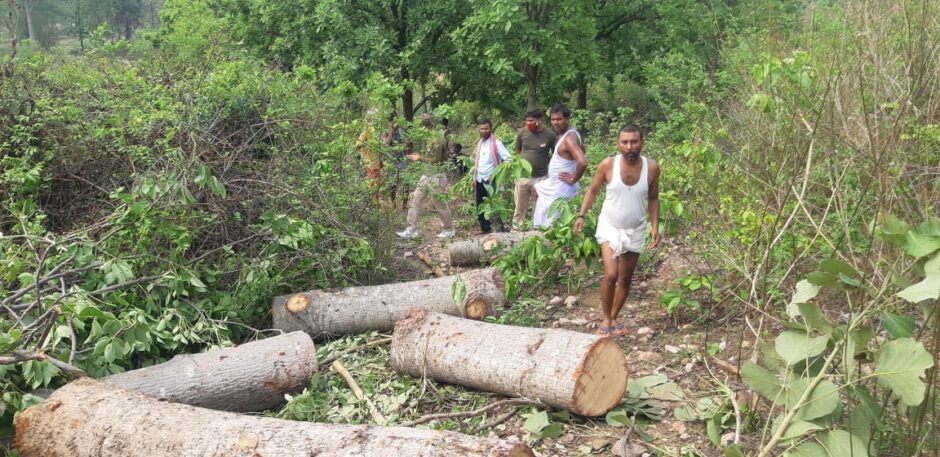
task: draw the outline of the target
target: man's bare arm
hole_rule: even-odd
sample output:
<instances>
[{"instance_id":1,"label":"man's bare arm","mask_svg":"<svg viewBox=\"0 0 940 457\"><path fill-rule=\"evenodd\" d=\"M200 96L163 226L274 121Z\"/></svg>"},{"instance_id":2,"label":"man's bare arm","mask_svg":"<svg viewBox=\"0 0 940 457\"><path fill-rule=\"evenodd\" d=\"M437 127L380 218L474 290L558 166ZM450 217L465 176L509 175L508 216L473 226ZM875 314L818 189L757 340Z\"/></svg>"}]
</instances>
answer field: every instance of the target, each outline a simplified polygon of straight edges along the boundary
<instances>
[{"instance_id":1,"label":"man's bare arm","mask_svg":"<svg viewBox=\"0 0 940 457\"><path fill-rule=\"evenodd\" d=\"M599 164L594 177L587 191L578 214L579 216L576 220L573 229L575 234L579 234L583 226L584 218L593 205L597 195L600 191L607 183L607 173L611 166L611 158L606 158Z\"/></svg>"},{"instance_id":2,"label":"man's bare arm","mask_svg":"<svg viewBox=\"0 0 940 457\"><path fill-rule=\"evenodd\" d=\"M652 239L649 248L653 249L659 244L661 237L659 230L659 217L660 213L659 192L658 184L659 184L660 169L658 164L655 160L649 159L649 168L650 178L648 194L648 206L649 218L652 224L651 231Z\"/></svg>"}]
</instances>

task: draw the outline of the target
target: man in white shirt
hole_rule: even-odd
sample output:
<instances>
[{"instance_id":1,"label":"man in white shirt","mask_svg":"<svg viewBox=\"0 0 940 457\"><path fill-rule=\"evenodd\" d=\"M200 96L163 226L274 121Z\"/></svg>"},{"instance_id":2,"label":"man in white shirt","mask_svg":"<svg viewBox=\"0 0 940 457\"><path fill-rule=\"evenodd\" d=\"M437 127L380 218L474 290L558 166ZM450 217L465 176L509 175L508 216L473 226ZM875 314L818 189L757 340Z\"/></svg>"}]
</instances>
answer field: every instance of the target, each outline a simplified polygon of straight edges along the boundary
<instances>
[{"instance_id":1,"label":"man in white shirt","mask_svg":"<svg viewBox=\"0 0 940 457\"><path fill-rule=\"evenodd\" d=\"M486 187L490 185L490 178L496 167L501 163L511 159L509 152L501 142L492 133L492 123L488 118L479 122L479 130L481 138L476 147L475 152L474 175L476 202L478 210L478 220L482 234L491 233L491 221L486 218L483 212L479 208L484 199L490 195ZM500 224L497 217L497 224Z\"/></svg>"}]
</instances>

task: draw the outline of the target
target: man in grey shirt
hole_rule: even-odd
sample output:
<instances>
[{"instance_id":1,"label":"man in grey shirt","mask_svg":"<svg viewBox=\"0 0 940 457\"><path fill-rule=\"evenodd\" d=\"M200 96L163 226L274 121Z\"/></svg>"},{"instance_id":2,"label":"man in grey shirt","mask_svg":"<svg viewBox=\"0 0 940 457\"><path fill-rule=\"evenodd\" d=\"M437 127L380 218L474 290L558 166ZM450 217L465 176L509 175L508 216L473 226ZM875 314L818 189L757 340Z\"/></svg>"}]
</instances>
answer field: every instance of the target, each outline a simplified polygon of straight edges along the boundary
<instances>
[{"instance_id":1,"label":"man in grey shirt","mask_svg":"<svg viewBox=\"0 0 940 457\"><path fill-rule=\"evenodd\" d=\"M515 146L517 153L529 163L532 169L531 178L520 178L516 183L514 191L515 207L513 218L513 228L518 229L522 224L530 207L534 207L538 195L535 189L535 184L545 179L552 150L555 145L556 137L552 130L543 127L544 111L535 107L526 112L525 117L526 126L518 131Z\"/></svg>"}]
</instances>

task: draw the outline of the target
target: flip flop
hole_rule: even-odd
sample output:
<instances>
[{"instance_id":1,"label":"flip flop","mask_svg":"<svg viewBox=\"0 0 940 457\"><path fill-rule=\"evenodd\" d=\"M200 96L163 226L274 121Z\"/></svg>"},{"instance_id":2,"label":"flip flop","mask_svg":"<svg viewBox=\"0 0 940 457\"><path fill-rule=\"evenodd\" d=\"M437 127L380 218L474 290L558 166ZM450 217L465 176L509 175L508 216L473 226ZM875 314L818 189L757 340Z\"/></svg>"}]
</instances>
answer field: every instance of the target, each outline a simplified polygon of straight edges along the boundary
<instances>
[{"instance_id":1,"label":"flip flop","mask_svg":"<svg viewBox=\"0 0 940 457\"><path fill-rule=\"evenodd\" d=\"M609 328L612 334L614 334L618 336L626 336L627 332L624 325L622 324L617 324Z\"/></svg>"},{"instance_id":2,"label":"flip flop","mask_svg":"<svg viewBox=\"0 0 940 457\"><path fill-rule=\"evenodd\" d=\"M603 336L607 336L607 337L611 336L611 332L613 329L613 327L605 326L598 326L596 332L594 332L598 335Z\"/></svg>"}]
</instances>

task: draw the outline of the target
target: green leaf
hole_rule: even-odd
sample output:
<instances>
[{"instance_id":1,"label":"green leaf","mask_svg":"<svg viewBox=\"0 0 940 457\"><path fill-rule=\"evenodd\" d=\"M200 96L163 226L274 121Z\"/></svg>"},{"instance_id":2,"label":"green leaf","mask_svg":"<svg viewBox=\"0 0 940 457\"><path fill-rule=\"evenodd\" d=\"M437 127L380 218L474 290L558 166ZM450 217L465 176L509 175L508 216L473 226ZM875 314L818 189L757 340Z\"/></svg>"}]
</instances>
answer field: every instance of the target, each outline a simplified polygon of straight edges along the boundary
<instances>
[{"instance_id":1,"label":"green leaf","mask_svg":"<svg viewBox=\"0 0 940 457\"><path fill-rule=\"evenodd\" d=\"M908 316L901 316L888 312L882 312L882 319L886 330L893 338L909 338L913 336L913 332L915 328L915 323L914 319Z\"/></svg>"},{"instance_id":2,"label":"green leaf","mask_svg":"<svg viewBox=\"0 0 940 457\"><path fill-rule=\"evenodd\" d=\"M843 430L832 430L821 435L820 442L825 449L829 456L836 457L868 457L867 446L858 438Z\"/></svg>"},{"instance_id":3,"label":"green leaf","mask_svg":"<svg viewBox=\"0 0 940 457\"><path fill-rule=\"evenodd\" d=\"M837 386L830 381L823 379L815 388L801 408L798 415L800 419L807 421L815 419L829 415L838 408L840 401ZM789 387L786 401L788 409L794 408L810 384L810 380L806 378L800 378L795 381Z\"/></svg>"},{"instance_id":4,"label":"green leaf","mask_svg":"<svg viewBox=\"0 0 940 457\"><path fill-rule=\"evenodd\" d=\"M835 259L829 259L821 262L820 265L820 270L824 272L833 274L835 275L842 274L849 276L857 277L859 275L854 268L845 262Z\"/></svg>"},{"instance_id":5,"label":"green leaf","mask_svg":"<svg viewBox=\"0 0 940 457\"><path fill-rule=\"evenodd\" d=\"M855 437L860 439L866 447L868 445L871 439L873 420L868 414L864 407L859 406L850 415L846 426L849 432Z\"/></svg>"},{"instance_id":6,"label":"green leaf","mask_svg":"<svg viewBox=\"0 0 940 457\"><path fill-rule=\"evenodd\" d=\"M912 232L908 232L906 238L904 248L905 252L910 255L918 258L926 256L940 248L940 237Z\"/></svg>"},{"instance_id":7,"label":"green leaf","mask_svg":"<svg viewBox=\"0 0 940 457\"><path fill-rule=\"evenodd\" d=\"M838 278L836 274L819 271L815 271L807 274L807 280L813 284L820 286L828 286L836 284L838 282Z\"/></svg>"},{"instance_id":8,"label":"green leaf","mask_svg":"<svg viewBox=\"0 0 940 457\"><path fill-rule=\"evenodd\" d=\"M608 425L616 427L624 427L630 424L630 420L627 416L625 410L614 410L607 413L605 417L605 420Z\"/></svg>"},{"instance_id":9,"label":"green leaf","mask_svg":"<svg viewBox=\"0 0 940 457\"><path fill-rule=\"evenodd\" d=\"M681 421L685 421L689 422L698 420L698 416L692 408L688 406L684 406L674 409L674 417Z\"/></svg>"},{"instance_id":10,"label":"green leaf","mask_svg":"<svg viewBox=\"0 0 940 457\"><path fill-rule=\"evenodd\" d=\"M823 429L823 427L808 421L795 418L789 422L789 424L782 436L781 440L789 440L800 437L810 432ZM779 428L786 413L784 412L777 416L773 423L772 430L774 434Z\"/></svg>"},{"instance_id":11,"label":"green leaf","mask_svg":"<svg viewBox=\"0 0 940 457\"><path fill-rule=\"evenodd\" d=\"M912 303L918 303L925 300L940 298L940 252L932 257L924 266L925 278L920 282L906 288L896 295Z\"/></svg>"},{"instance_id":12,"label":"green leaf","mask_svg":"<svg viewBox=\"0 0 940 457\"><path fill-rule=\"evenodd\" d=\"M724 451L725 457L745 457L745 456L739 445L731 445L725 448Z\"/></svg>"},{"instance_id":13,"label":"green leaf","mask_svg":"<svg viewBox=\"0 0 940 457\"><path fill-rule=\"evenodd\" d=\"M746 361L741 367L741 375L744 382L753 390L775 404L782 403L781 393L783 393L784 389L780 381L774 374L760 366L750 361Z\"/></svg>"},{"instance_id":14,"label":"green leaf","mask_svg":"<svg viewBox=\"0 0 940 457\"><path fill-rule=\"evenodd\" d=\"M537 435L541 434L543 429L549 426L550 423L548 415L545 411L538 411L527 415L524 424L523 428L530 433Z\"/></svg>"},{"instance_id":15,"label":"green leaf","mask_svg":"<svg viewBox=\"0 0 940 457\"><path fill-rule=\"evenodd\" d=\"M563 432L563 425L560 423L553 423L542 429L539 435L546 438L556 438L560 436Z\"/></svg>"},{"instance_id":16,"label":"green leaf","mask_svg":"<svg viewBox=\"0 0 940 457\"><path fill-rule=\"evenodd\" d=\"M679 386L676 383L668 382L666 383L649 388L649 393L650 397L661 400L672 401L680 401L685 399L684 394Z\"/></svg>"},{"instance_id":17,"label":"green leaf","mask_svg":"<svg viewBox=\"0 0 940 457\"><path fill-rule=\"evenodd\" d=\"M716 420L719 421L721 420L720 416L716 415L706 422L706 431L709 438L712 443L716 446L720 446L720 423L716 423Z\"/></svg>"},{"instance_id":18,"label":"green leaf","mask_svg":"<svg viewBox=\"0 0 940 457\"><path fill-rule=\"evenodd\" d=\"M801 303L806 303L816 297L821 287L805 279L798 282L796 286L796 292L794 293L789 305L787 308L787 312L790 317L795 317L798 311L796 306Z\"/></svg>"},{"instance_id":19,"label":"green leaf","mask_svg":"<svg viewBox=\"0 0 940 457\"><path fill-rule=\"evenodd\" d=\"M818 330L827 335L831 335L833 328L832 324L828 321L822 313L818 305L813 303L801 303L797 305L800 314L803 318L806 325L810 330Z\"/></svg>"},{"instance_id":20,"label":"green leaf","mask_svg":"<svg viewBox=\"0 0 940 457\"><path fill-rule=\"evenodd\" d=\"M788 367L798 363L820 355L826 348L828 340L828 336L811 337L804 332L792 331L785 331L778 336L775 342L775 350L786 363Z\"/></svg>"},{"instance_id":21,"label":"green leaf","mask_svg":"<svg viewBox=\"0 0 940 457\"><path fill-rule=\"evenodd\" d=\"M908 406L915 406L920 404L924 398L926 386L922 379L925 375L924 371L933 366L934 362L930 354L926 351L921 343L909 338L900 338L883 345L877 354L875 363L876 371L879 381L899 396L904 404Z\"/></svg>"},{"instance_id":22,"label":"green leaf","mask_svg":"<svg viewBox=\"0 0 940 457\"><path fill-rule=\"evenodd\" d=\"M827 453L826 449L819 444L814 442L806 442L789 451L784 453L784 457L835 457Z\"/></svg>"}]
</instances>

